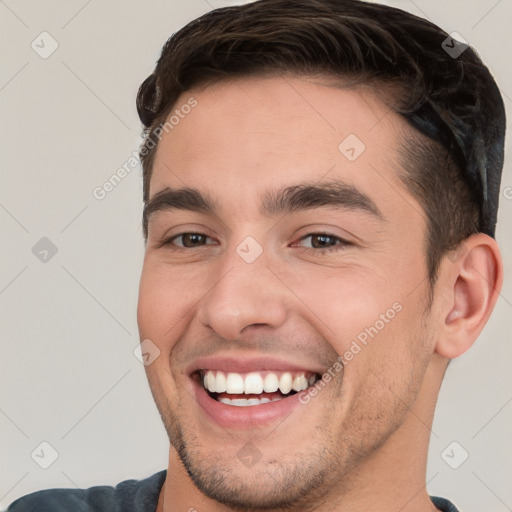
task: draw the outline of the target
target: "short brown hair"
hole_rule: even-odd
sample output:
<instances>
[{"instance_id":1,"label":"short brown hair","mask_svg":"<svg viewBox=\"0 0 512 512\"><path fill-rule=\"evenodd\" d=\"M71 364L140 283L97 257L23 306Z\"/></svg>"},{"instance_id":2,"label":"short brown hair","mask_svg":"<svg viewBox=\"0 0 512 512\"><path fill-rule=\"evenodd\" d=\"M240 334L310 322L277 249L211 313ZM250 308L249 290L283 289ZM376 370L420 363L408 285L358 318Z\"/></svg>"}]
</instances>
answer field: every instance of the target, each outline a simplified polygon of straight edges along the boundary
<instances>
[{"instance_id":1,"label":"short brown hair","mask_svg":"<svg viewBox=\"0 0 512 512\"><path fill-rule=\"evenodd\" d=\"M414 129L404 136L399 151L403 168L400 177L425 210L427 222L426 259L431 285L435 282L441 257L474 232L483 232L494 237L503 157L505 114L502 98L491 74L472 49L467 47L455 58L445 47L448 34L432 23L396 8L354 0L260 0L250 4L214 10L193 21L171 37L164 46L154 72L142 84L137 95L137 109L145 130L145 139L140 151L143 170L144 203L147 204L153 162L157 147L156 139L180 94L200 84L208 84L239 76L279 75L286 72L299 76L320 75L348 80L356 84L383 84L398 91L392 99L388 94L388 107L403 116ZM143 217L144 235L147 239L147 218ZM460 43L448 38L450 48Z\"/></svg>"}]
</instances>

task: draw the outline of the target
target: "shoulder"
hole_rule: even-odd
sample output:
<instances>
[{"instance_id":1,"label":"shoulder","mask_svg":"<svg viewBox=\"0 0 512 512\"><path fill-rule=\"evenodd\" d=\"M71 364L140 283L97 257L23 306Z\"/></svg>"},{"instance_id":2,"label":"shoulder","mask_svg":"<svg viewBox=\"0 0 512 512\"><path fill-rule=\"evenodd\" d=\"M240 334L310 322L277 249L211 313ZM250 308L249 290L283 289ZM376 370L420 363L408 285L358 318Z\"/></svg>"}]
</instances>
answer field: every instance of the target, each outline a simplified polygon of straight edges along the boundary
<instances>
[{"instance_id":1,"label":"shoulder","mask_svg":"<svg viewBox=\"0 0 512 512\"><path fill-rule=\"evenodd\" d=\"M84 512L90 512L98 510L113 510L112 503L112 487L97 486L89 489L52 489L37 491L22 497L13 502L6 511L9 512L65 512L69 511Z\"/></svg>"},{"instance_id":2,"label":"shoulder","mask_svg":"<svg viewBox=\"0 0 512 512\"><path fill-rule=\"evenodd\" d=\"M155 512L159 493L166 476L166 469L143 480L126 480L114 486L96 486L85 489L68 489L62 488L42 490L29 494L18 499L9 506L6 512L123 512L127 510L138 512Z\"/></svg>"},{"instance_id":3,"label":"shoulder","mask_svg":"<svg viewBox=\"0 0 512 512\"><path fill-rule=\"evenodd\" d=\"M431 500L438 510L442 512L459 512L458 510L453 503L448 500L444 498L440 497L430 496Z\"/></svg>"}]
</instances>

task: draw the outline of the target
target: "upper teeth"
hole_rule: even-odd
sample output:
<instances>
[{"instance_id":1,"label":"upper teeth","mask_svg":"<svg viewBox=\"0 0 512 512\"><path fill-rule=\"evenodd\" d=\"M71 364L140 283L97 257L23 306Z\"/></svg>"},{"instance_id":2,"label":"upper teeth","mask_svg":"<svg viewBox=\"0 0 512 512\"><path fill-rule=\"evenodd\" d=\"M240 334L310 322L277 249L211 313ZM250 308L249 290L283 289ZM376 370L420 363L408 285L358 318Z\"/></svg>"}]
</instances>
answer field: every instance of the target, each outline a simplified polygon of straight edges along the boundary
<instances>
[{"instance_id":1,"label":"upper teeth","mask_svg":"<svg viewBox=\"0 0 512 512\"><path fill-rule=\"evenodd\" d=\"M210 370L204 374L203 380L204 386L210 392L222 393L226 392L230 394L260 394L263 392L274 392L279 389L283 394L288 394L291 390L298 391L305 389L316 381L314 374L306 378L305 372L299 373L284 372L279 374L271 372L264 372L264 374L257 372L253 372L245 374L233 373L225 373L221 371L214 372Z\"/></svg>"}]
</instances>

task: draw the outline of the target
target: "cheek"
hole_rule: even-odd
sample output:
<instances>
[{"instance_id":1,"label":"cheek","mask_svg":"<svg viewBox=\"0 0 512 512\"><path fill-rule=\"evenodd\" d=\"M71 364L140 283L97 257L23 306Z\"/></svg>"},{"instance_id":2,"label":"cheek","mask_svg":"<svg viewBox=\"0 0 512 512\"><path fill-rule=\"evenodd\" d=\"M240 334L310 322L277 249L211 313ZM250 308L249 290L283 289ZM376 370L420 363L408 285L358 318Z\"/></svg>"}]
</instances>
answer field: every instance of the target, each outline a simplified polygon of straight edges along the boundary
<instances>
[{"instance_id":1,"label":"cheek","mask_svg":"<svg viewBox=\"0 0 512 512\"><path fill-rule=\"evenodd\" d=\"M397 293L391 293L380 277L372 274L366 269L351 268L339 271L331 269L316 274L314 278L303 283L297 293L301 297L305 297L304 301L314 314L313 321L340 354L349 347L352 340L359 339L363 341L368 335L367 330L374 332L375 326L379 332L391 321L396 317L399 306L392 307L397 301Z\"/></svg>"},{"instance_id":2,"label":"cheek","mask_svg":"<svg viewBox=\"0 0 512 512\"><path fill-rule=\"evenodd\" d=\"M169 266L161 265L150 262L145 262L141 276L139 290L137 314L138 325L141 339L149 338L159 344L166 342L171 342L179 336L179 332L198 299L199 290L193 286L194 280L188 274L184 280L184 272L179 269L171 270Z\"/></svg>"},{"instance_id":3,"label":"cheek","mask_svg":"<svg viewBox=\"0 0 512 512\"><path fill-rule=\"evenodd\" d=\"M296 283L294 290L307 306L303 313L308 316L309 320L342 358L349 373L365 373L369 367L380 372L383 366L406 368L417 349L422 349L423 344L421 328L423 315L424 294L428 291L426 286L420 286L412 294L408 283L407 276L403 273L373 272L368 268L353 267L349 269L325 269L310 275L310 279Z\"/></svg>"}]
</instances>

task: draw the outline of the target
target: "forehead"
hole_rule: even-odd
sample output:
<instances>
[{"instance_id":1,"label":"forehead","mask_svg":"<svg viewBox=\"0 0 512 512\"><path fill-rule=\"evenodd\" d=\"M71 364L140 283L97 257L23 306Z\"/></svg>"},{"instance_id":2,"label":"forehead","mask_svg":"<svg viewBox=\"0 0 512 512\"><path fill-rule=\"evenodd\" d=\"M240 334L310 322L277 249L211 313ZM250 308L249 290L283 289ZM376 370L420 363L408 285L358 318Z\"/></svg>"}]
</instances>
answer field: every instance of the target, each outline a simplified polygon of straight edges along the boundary
<instances>
[{"instance_id":1,"label":"forehead","mask_svg":"<svg viewBox=\"0 0 512 512\"><path fill-rule=\"evenodd\" d=\"M397 163L396 146L405 128L405 122L382 103L369 88L334 87L319 79L285 76L269 78L250 77L220 82L201 89L193 89L181 95L173 108L171 128L164 132L156 153L150 189L150 197L165 187L191 187L210 191L216 196L229 196L236 191L239 203L247 205L255 201L255 196L271 190L306 181L339 180L366 190L370 194L382 194L383 180L392 183L394 187L403 187L396 173ZM182 108L193 101L194 108Z\"/></svg>"}]
</instances>

